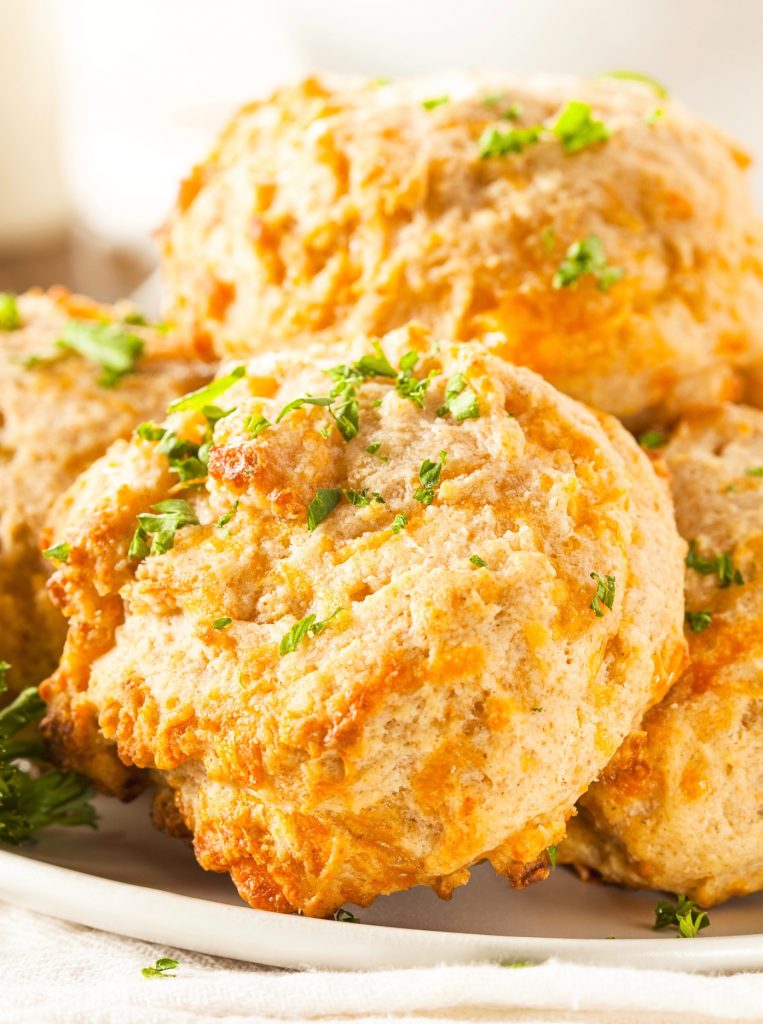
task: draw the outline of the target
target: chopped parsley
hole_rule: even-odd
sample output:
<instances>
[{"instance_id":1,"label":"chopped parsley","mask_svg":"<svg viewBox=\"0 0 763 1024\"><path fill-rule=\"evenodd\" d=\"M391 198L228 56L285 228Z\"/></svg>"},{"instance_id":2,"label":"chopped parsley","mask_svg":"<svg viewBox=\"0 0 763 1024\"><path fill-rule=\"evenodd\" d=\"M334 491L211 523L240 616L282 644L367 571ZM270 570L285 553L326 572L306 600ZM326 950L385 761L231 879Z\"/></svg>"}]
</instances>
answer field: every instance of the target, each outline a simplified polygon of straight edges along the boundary
<instances>
[{"instance_id":1,"label":"chopped parsley","mask_svg":"<svg viewBox=\"0 0 763 1024\"><path fill-rule=\"evenodd\" d=\"M278 423L292 412L306 405L320 406L325 407L331 405L332 399L327 396L312 396L308 394L293 400L283 407L276 418L275 422Z\"/></svg>"},{"instance_id":2,"label":"chopped parsley","mask_svg":"<svg viewBox=\"0 0 763 1024\"><path fill-rule=\"evenodd\" d=\"M546 853L547 852L552 871L557 865L558 848L559 847L555 844L548 846Z\"/></svg>"},{"instance_id":3,"label":"chopped parsley","mask_svg":"<svg viewBox=\"0 0 763 1024\"><path fill-rule=\"evenodd\" d=\"M419 379L413 376L413 371L419 360L419 354L413 351L409 351L400 360L400 372L395 379L396 390L401 396L410 400L419 407L423 409L425 395L432 378L436 375L435 370L424 378Z\"/></svg>"},{"instance_id":4,"label":"chopped parsley","mask_svg":"<svg viewBox=\"0 0 763 1024\"><path fill-rule=\"evenodd\" d=\"M487 562L477 554L470 555L469 562L476 567L487 567Z\"/></svg>"},{"instance_id":5,"label":"chopped parsley","mask_svg":"<svg viewBox=\"0 0 763 1024\"><path fill-rule=\"evenodd\" d=\"M314 637L320 634L325 628L343 609L339 607L327 619L317 622L315 614L311 614L297 621L281 639L278 649L280 657L294 652L302 640L309 635Z\"/></svg>"},{"instance_id":6,"label":"chopped parsley","mask_svg":"<svg viewBox=\"0 0 763 1024\"><path fill-rule=\"evenodd\" d=\"M391 527L393 534L399 534L407 526L408 522L407 516L402 513L397 513L394 518Z\"/></svg>"},{"instance_id":7,"label":"chopped parsley","mask_svg":"<svg viewBox=\"0 0 763 1024\"><path fill-rule=\"evenodd\" d=\"M421 105L425 110L430 111L449 102L450 98L447 94L441 96L435 97L424 100Z\"/></svg>"},{"instance_id":8,"label":"chopped parsley","mask_svg":"<svg viewBox=\"0 0 763 1024\"><path fill-rule=\"evenodd\" d=\"M653 450L667 445L668 441L668 437L661 431L654 429L649 429L637 435L637 440L640 446L647 450Z\"/></svg>"},{"instance_id":9,"label":"chopped parsley","mask_svg":"<svg viewBox=\"0 0 763 1024\"><path fill-rule=\"evenodd\" d=\"M446 452L440 451L438 463L427 459L422 464L419 471L419 478L421 485L414 493L413 498L426 506L431 505L434 499L436 489L439 485L442 468L446 461Z\"/></svg>"},{"instance_id":10,"label":"chopped parsley","mask_svg":"<svg viewBox=\"0 0 763 1024\"><path fill-rule=\"evenodd\" d=\"M15 762L19 759L41 763L46 762L45 749L38 739L14 738L27 727L41 719L46 708L35 687L25 689L9 706L0 711L0 842L17 845L33 837L38 830L51 825L63 826L96 825L96 813L89 801L92 793L89 781L76 773L54 770L23 770ZM0 661L0 692L5 688L4 677L10 665Z\"/></svg>"},{"instance_id":11,"label":"chopped parsley","mask_svg":"<svg viewBox=\"0 0 763 1024\"><path fill-rule=\"evenodd\" d=\"M354 506L361 507L365 507L370 505L374 502L381 504L385 503L384 498L376 491L372 492L371 496L367 495L368 488L364 488L360 491L353 489L342 489L342 493L346 500Z\"/></svg>"},{"instance_id":12,"label":"chopped parsley","mask_svg":"<svg viewBox=\"0 0 763 1024\"><path fill-rule=\"evenodd\" d=\"M704 576L716 574L719 588L727 588L733 584L742 585L744 580L740 571L734 567L732 555L727 552L717 556L707 557L702 556L698 553L696 538L689 541L689 548L685 560L686 566Z\"/></svg>"},{"instance_id":13,"label":"chopped parsley","mask_svg":"<svg viewBox=\"0 0 763 1024\"><path fill-rule=\"evenodd\" d=\"M370 443L366 448L366 452L376 457L381 461L385 462L389 462L389 458L390 457L378 454L382 444L381 440Z\"/></svg>"},{"instance_id":14,"label":"chopped parsley","mask_svg":"<svg viewBox=\"0 0 763 1024\"><path fill-rule=\"evenodd\" d=\"M597 617L603 617L604 614L603 607L612 610L615 594L615 588L616 584L614 575L601 576L595 572L591 572L590 576L597 584L594 596L589 606L595 613Z\"/></svg>"},{"instance_id":15,"label":"chopped parsley","mask_svg":"<svg viewBox=\"0 0 763 1024\"><path fill-rule=\"evenodd\" d=\"M228 616L223 616L216 619L213 624L213 628L216 630L224 630L232 624L232 618Z\"/></svg>"},{"instance_id":16,"label":"chopped parsley","mask_svg":"<svg viewBox=\"0 0 763 1024\"><path fill-rule=\"evenodd\" d=\"M542 137L544 129L541 125L535 125L524 128L505 129L498 126L489 126L482 133L478 141L478 154L480 159L487 159L522 153L524 149L539 142Z\"/></svg>"},{"instance_id":17,"label":"chopped parsley","mask_svg":"<svg viewBox=\"0 0 763 1024\"><path fill-rule=\"evenodd\" d=\"M552 287L557 290L576 286L580 278L585 275L593 276L600 291L605 292L623 277L623 268L608 265L605 249L601 240L596 234L590 234L584 239L574 242L567 251L565 259L559 266L552 280Z\"/></svg>"},{"instance_id":18,"label":"chopped parsley","mask_svg":"<svg viewBox=\"0 0 763 1024\"><path fill-rule=\"evenodd\" d=\"M340 907L333 913L333 919L336 921L348 923L359 923L359 919L349 911L342 907Z\"/></svg>"},{"instance_id":19,"label":"chopped parsley","mask_svg":"<svg viewBox=\"0 0 763 1024\"><path fill-rule=\"evenodd\" d=\"M689 899L684 895L677 895L675 901L663 900L657 903L655 909L655 922L652 930L660 930L670 927L676 927L678 931L678 937L692 938L696 936L701 929L708 927L710 923L707 913L699 908L695 901Z\"/></svg>"},{"instance_id":20,"label":"chopped parsley","mask_svg":"<svg viewBox=\"0 0 763 1024\"><path fill-rule=\"evenodd\" d=\"M167 977L176 977L176 974L168 973L178 968L179 964L177 960L165 957L157 959L153 967L146 967L142 968L141 973L144 978Z\"/></svg>"},{"instance_id":21,"label":"chopped parsley","mask_svg":"<svg viewBox=\"0 0 763 1024\"><path fill-rule=\"evenodd\" d=\"M250 439L255 439L272 425L263 415L256 416L252 415L248 415L244 421L244 428L249 435Z\"/></svg>"},{"instance_id":22,"label":"chopped parsley","mask_svg":"<svg viewBox=\"0 0 763 1024\"><path fill-rule=\"evenodd\" d=\"M455 421L459 422L472 418L479 418L480 414L479 401L475 392L468 386L463 373L459 372L450 378L447 384L445 394L445 403L437 411L437 416L442 417L450 413Z\"/></svg>"},{"instance_id":23,"label":"chopped parsley","mask_svg":"<svg viewBox=\"0 0 763 1024\"><path fill-rule=\"evenodd\" d=\"M750 467L745 470L745 475L752 477L763 477L763 466L756 466L754 467Z\"/></svg>"},{"instance_id":24,"label":"chopped parsley","mask_svg":"<svg viewBox=\"0 0 763 1024\"><path fill-rule=\"evenodd\" d=\"M339 503L342 491L337 488L318 488L315 496L308 506L307 515L307 528L311 533L319 524L323 522Z\"/></svg>"},{"instance_id":25,"label":"chopped parsley","mask_svg":"<svg viewBox=\"0 0 763 1024\"><path fill-rule=\"evenodd\" d=\"M707 629L711 623L713 615L712 611L703 610L701 611L689 611L685 612L685 623L691 630L695 634L700 633Z\"/></svg>"},{"instance_id":26,"label":"chopped parsley","mask_svg":"<svg viewBox=\"0 0 763 1024\"><path fill-rule=\"evenodd\" d=\"M136 433L139 438L152 442L158 441L164 438L165 434L167 433L166 429L152 422L145 422L136 427Z\"/></svg>"},{"instance_id":27,"label":"chopped parsley","mask_svg":"<svg viewBox=\"0 0 763 1024\"><path fill-rule=\"evenodd\" d=\"M567 153L575 153L590 145L606 141L610 138L610 133L604 123L593 118L588 104L573 99L565 106L551 130L561 143Z\"/></svg>"},{"instance_id":28,"label":"chopped parsley","mask_svg":"<svg viewBox=\"0 0 763 1024\"><path fill-rule=\"evenodd\" d=\"M170 404L168 408L168 413L172 413L184 411L201 411L221 395L227 391L239 380L245 376L246 370L243 365L239 365L229 373L213 381L208 385L179 398Z\"/></svg>"},{"instance_id":29,"label":"chopped parsley","mask_svg":"<svg viewBox=\"0 0 763 1024\"><path fill-rule=\"evenodd\" d=\"M641 72L625 70L616 70L603 73L600 77L610 78L640 82L649 85L657 94L662 99L667 98L669 94L667 89L659 82L653 78Z\"/></svg>"},{"instance_id":30,"label":"chopped parsley","mask_svg":"<svg viewBox=\"0 0 763 1024\"><path fill-rule=\"evenodd\" d=\"M142 513L137 516L139 525L132 538L128 554L132 558L143 559L149 554L162 554L173 549L176 531L188 526L199 525L199 521L191 506L184 499L169 499L152 506L153 513Z\"/></svg>"},{"instance_id":31,"label":"chopped parsley","mask_svg":"<svg viewBox=\"0 0 763 1024\"><path fill-rule=\"evenodd\" d=\"M218 529L222 529L228 525L235 515L239 506L239 499L237 499L229 511L223 514L217 521L216 526Z\"/></svg>"},{"instance_id":32,"label":"chopped parsley","mask_svg":"<svg viewBox=\"0 0 763 1024\"><path fill-rule=\"evenodd\" d=\"M11 331L19 329L22 325L21 319L16 298L13 294L5 292L0 292L0 330L7 331Z\"/></svg>"},{"instance_id":33,"label":"chopped parsley","mask_svg":"<svg viewBox=\"0 0 763 1024\"><path fill-rule=\"evenodd\" d=\"M43 557L47 559L52 559L64 563L68 561L71 549L70 544L63 542L52 546L43 551Z\"/></svg>"},{"instance_id":34,"label":"chopped parsley","mask_svg":"<svg viewBox=\"0 0 763 1024\"><path fill-rule=\"evenodd\" d=\"M134 371L144 349L144 342L140 337L124 329L122 325L114 323L88 323L77 321L71 321L64 326L61 336L56 343L59 348L76 352L90 362L101 367L102 373L98 381L102 387L109 388L119 383L124 376Z\"/></svg>"}]
</instances>

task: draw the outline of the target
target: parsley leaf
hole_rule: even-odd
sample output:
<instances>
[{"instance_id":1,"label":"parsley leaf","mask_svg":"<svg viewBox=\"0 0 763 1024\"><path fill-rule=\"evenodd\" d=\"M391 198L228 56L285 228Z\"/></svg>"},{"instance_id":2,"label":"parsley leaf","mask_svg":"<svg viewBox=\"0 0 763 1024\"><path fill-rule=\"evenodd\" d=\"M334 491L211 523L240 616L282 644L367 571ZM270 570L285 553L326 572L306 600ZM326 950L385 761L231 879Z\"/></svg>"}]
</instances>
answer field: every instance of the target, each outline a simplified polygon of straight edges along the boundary
<instances>
[{"instance_id":1,"label":"parsley leaf","mask_svg":"<svg viewBox=\"0 0 763 1024\"><path fill-rule=\"evenodd\" d=\"M552 280L552 287L557 290L569 287L575 287L581 277L588 274L594 277L600 291L605 292L624 275L622 268L608 265L605 251L601 238L591 233L585 239L577 241L571 245L567 251L565 260L560 264Z\"/></svg>"},{"instance_id":2,"label":"parsley leaf","mask_svg":"<svg viewBox=\"0 0 763 1024\"><path fill-rule=\"evenodd\" d=\"M141 973L144 978L165 977L177 977L169 972L178 968L179 964L177 960L170 958L158 958L153 967L146 967L142 968Z\"/></svg>"},{"instance_id":3,"label":"parsley leaf","mask_svg":"<svg viewBox=\"0 0 763 1024\"><path fill-rule=\"evenodd\" d=\"M374 456L383 462L388 462L390 457L378 454L382 445L382 441L377 441L370 444L366 447L366 452Z\"/></svg>"},{"instance_id":4,"label":"parsley leaf","mask_svg":"<svg viewBox=\"0 0 763 1024\"><path fill-rule=\"evenodd\" d=\"M655 922L652 930L659 930L669 927L677 927L679 937L694 938L702 928L709 926L710 922L707 914L699 908L695 901L689 899L684 895L677 895L675 901L663 900L657 903L655 909Z\"/></svg>"},{"instance_id":5,"label":"parsley leaf","mask_svg":"<svg viewBox=\"0 0 763 1024\"><path fill-rule=\"evenodd\" d=\"M262 433L272 425L263 415L256 416L250 415L244 419L244 428L249 434L251 439L255 439Z\"/></svg>"},{"instance_id":6,"label":"parsley leaf","mask_svg":"<svg viewBox=\"0 0 763 1024\"><path fill-rule=\"evenodd\" d=\"M138 437L144 440L155 442L164 438L167 432L166 429L152 422L145 422L136 427L136 433Z\"/></svg>"},{"instance_id":7,"label":"parsley leaf","mask_svg":"<svg viewBox=\"0 0 763 1024\"><path fill-rule=\"evenodd\" d=\"M383 498L378 492L374 491L370 497L367 494L368 487L359 491L354 489L342 489L342 493L346 500L351 504L358 507L365 507L370 505L374 502L384 504L385 502Z\"/></svg>"},{"instance_id":8,"label":"parsley leaf","mask_svg":"<svg viewBox=\"0 0 763 1024\"><path fill-rule=\"evenodd\" d=\"M101 367L103 372L98 382L102 387L109 388L114 386L126 375L135 370L136 365L144 350L144 342L140 337L126 330L120 324L108 323L88 323L77 321L71 321L65 325L56 345L60 348L76 352L90 362Z\"/></svg>"},{"instance_id":9,"label":"parsley leaf","mask_svg":"<svg viewBox=\"0 0 763 1024\"><path fill-rule=\"evenodd\" d=\"M341 490L337 488L318 488L315 496L308 506L307 515L307 528L311 533L319 524L323 522L334 509L341 499Z\"/></svg>"},{"instance_id":10,"label":"parsley leaf","mask_svg":"<svg viewBox=\"0 0 763 1024\"><path fill-rule=\"evenodd\" d=\"M540 125L535 125L524 128L505 129L498 126L490 126L483 131L478 141L478 155L481 160L513 154L522 153L524 149L539 142L543 134L544 128Z\"/></svg>"},{"instance_id":11,"label":"parsley leaf","mask_svg":"<svg viewBox=\"0 0 763 1024\"><path fill-rule=\"evenodd\" d=\"M440 96L424 100L421 105L426 111L432 110L449 102L450 98L447 94Z\"/></svg>"},{"instance_id":12,"label":"parsley leaf","mask_svg":"<svg viewBox=\"0 0 763 1024\"><path fill-rule=\"evenodd\" d=\"M669 94L667 89L659 82L653 78L641 72L624 70L615 70L603 73L600 77L611 78L622 80L629 80L643 83L651 86L661 99L667 98Z\"/></svg>"},{"instance_id":13,"label":"parsley leaf","mask_svg":"<svg viewBox=\"0 0 763 1024\"><path fill-rule=\"evenodd\" d=\"M640 446L647 450L653 450L667 445L669 437L659 430L651 429L638 434L637 439Z\"/></svg>"},{"instance_id":14,"label":"parsley leaf","mask_svg":"<svg viewBox=\"0 0 763 1024\"><path fill-rule=\"evenodd\" d=\"M589 606L595 613L597 617L603 617L604 613L602 605L612 610L615 594L615 577L612 575L608 575L604 578L594 571L589 576L597 582L595 594Z\"/></svg>"},{"instance_id":15,"label":"parsley leaf","mask_svg":"<svg viewBox=\"0 0 763 1024\"><path fill-rule=\"evenodd\" d=\"M307 635L318 636L325 628L343 609L339 607L327 619L317 622L315 614L311 614L297 621L281 639L278 650L280 657L293 652Z\"/></svg>"},{"instance_id":16,"label":"parsley leaf","mask_svg":"<svg viewBox=\"0 0 763 1024\"><path fill-rule=\"evenodd\" d=\"M427 377L420 379L413 376L413 371L419 360L419 354L411 350L400 359L400 372L396 377L395 382L396 390L402 397L407 398L423 410L425 394L432 378L436 375L436 371L432 371Z\"/></svg>"},{"instance_id":17,"label":"parsley leaf","mask_svg":"<svg viewBox=\"0 0 763 1024\"><path fill-rule=\"evenodd\" d=\"M447 383L445 395L445 403L437 411L437 416L442 417L450 413L457 422L472 418L480 418L479 400L475 392L467 387L467 383L463 373L457 372Z\"/></svg>"},{"instance_id":18,"label":"parsley leaf","mask_svg":"<svg viewBox=\"0 0 763 1024\"><path fill-rule=\"evenodd\" d=\"M754 467L750 467L745 470L745 475L752 477L763 477L763 466L756 466Z\"/></svg>"},{"instance_id":19,"label":"parsley leaf","mask_svg":"<svg viewBox=\"0 0 763 1024\"><path fill-rule=\"evenodd\" d=\"M407 516L402 513L397 513L394 518L391 527L393 534L398 534L407 526L408 522Z\"/></svg>"},{"instance_id":20,"label":"parsley leaf","mask_svg":"<svg viewBox=\"0 0 763 1024\"><path fill-rule=\"evenodd\" d=\"M558 846L555 844L549 846L546 851L548 855L550 864L552 870L556 868L557 864Z\"/></svg>"},{"instance_id":21,"label":"parsley leaf","mask_svg":"<svg viewBox=\"0 0 763 1024\"><path fill-rule=\"evenodd\" d=\"M576 100L568 102L552 127L552 131L562 144L567 153L577 152L590 145L609 140L610 133L604 123L595 119L591 115L590 105Z\"/></svg>"},{"instance_id":22,"label":"parsley leaf","mask_svg":"<svg viewBox=\"0 0 763 1024\"><path fill-rule=\"evenodd\" d=\"M221 529L228 525L233 518L239 506L239 499L237 499L229 511L220 516L216 524L217 529Z\"/></svg>"},{"instance_id":23,"label":"parsley leaf","mask_svg":"<svg viewBox=\"0 0 763 1024\"><path fill-rule=\"evenodd\" d=\"M44 748L37 740L13 739L17 734L43 716L46 707L35 688L27 688L9 706L0 711L0 841L16 845L29 839L39 830L50 825L72 826L81 825L96 826L96 813L89 801L92 794L89 782L78 774L53 770L37 774L23 770L12 762L19 758L41 761L45 756ZM3 661L0 665L0 676L4 676L9 666Z\"/></svg>"},{"instance_id":24,"label":"parsley leaf","mask_svg":"<svg viewBox=\"0 0 763 1024\"><path fill-rule=\"evenodd\" d=\"M426 459L422 464L419 471L419 479L422 485L414 493L413 498L426 506L431 505L434 499L436 487L439 487L441 471L446 461L446 453L442 450L439 454L439 463Z\"/></svg>"},{"instance_id":25,"label":"parsley leaf","mask_svg":"<svg viewBox=\"0 0 763 1024\"><path fill-rule=\"evenodd\" d=\"M222 616L215 620L212 627L216 630L221 630L225 629L231 625L233 621L231 617L227 616Z\"/></svg>"},{"instance_id":26,"label":"parsley leaf","mask_svg":"<svg viewBox=\"0 0 763 1024\"><path fill-rule=\"evenodd\" d=\"M172 549L177 531L182 528L193 525L199 525L199 521L191 506L184 499L169 499L152 506L153 513L142 513L137 516L139 525L133 536L128 554L133 558L142 558L149 554L162 554ZM153 537L149 546L148 540L149 536Z\"/></svg>"},{"instance_id":27,"label":"parsley leaf","mask_svg":"<svg viewBox=\"0 0 763 1024\"><path fill-rule=\"evenodd\" d=\"M350 923L359 923L359 919L349 911L342 907L341 907L336 910L332 916L335 921Z\"/></svg>"},{"instance_id":28,"label":"parsley leaf","mask_svg":"<svg viewBox=\"0 0 763 1024\"><path fill-rule=\"evenodd\" d=\"M16 298L12 293L0 292L0 330L7 331L11 331L19 329L22 325L21 319Z\"/></svg>"},{"instance_id":29,"label":"parsley leaf","mask_svg":"<svg viewBox=\"0 0 763 1024\"><path fill-rule=\"evenodd\" d=\"M50 547L43 551L43 557L47 559L52 559L64 563L68 561L71 548L69 544L65 542L63 542Z\"/></svg>"},{"instance_id":30,"label":"parsley leaf","mask_svg":"<svg viewBox=\"0 0 763 1024\"><path fill-rule=\"evenodd\" d=\"M469 561L472 564L477 567L487 567L487 562L478 555L475 554L470 556Z\"/></svg>"},{"instance_id":31,"label":"parsley leaf","mask_svg":"<svg viewBox=\"0 0 763 1024\"><path fill-rule=\"evenodd\" d=\"M689 611L685 612L685 624L688 625L693 633L701 633L710 626L713 616L711 611L703 610L705 611Z\"/></svg>"},{"instance_id":32,"label":"parsley leaf","mask_svg":"<svg viewBox=\"0 0 763 1024\"><path fill-rule=\"evenodd\" d=\"M168 407L168 413L172 413L184 411L200 411L231 388L239 380L245 375L246 371L244 365L239 365L229 373L211 382L207 385L172 402Z\"/></svg>"},{"instance_id":33,"label":"parsley leaf","mask_svg":"<svg viewBox=\"0 0 763 1024\"><path fill-rule=\"evenodd\" d=\"M723 589L728 588L731 584L742 585L744 580L740 571L734 567L732 555L727 552L720 555L707 558L698 554L696 538L689 541L689 548L685 560L686 566L704 576L716 574L718 579L718 587Z\"/></svg>"},{"instance_id":34,"label":"parsley leaf","mask_svg":"<svg viewBox=\"0 0 763 1024\"><path fill-rule=\"evenodd\" d=\"M308 395L293 400L283 407L276 418L275 422L278 423L292 412L306 405L320 406L325 407L331 405L332 399L327 396L314 396Z\"/></svg>"}]
</instances>

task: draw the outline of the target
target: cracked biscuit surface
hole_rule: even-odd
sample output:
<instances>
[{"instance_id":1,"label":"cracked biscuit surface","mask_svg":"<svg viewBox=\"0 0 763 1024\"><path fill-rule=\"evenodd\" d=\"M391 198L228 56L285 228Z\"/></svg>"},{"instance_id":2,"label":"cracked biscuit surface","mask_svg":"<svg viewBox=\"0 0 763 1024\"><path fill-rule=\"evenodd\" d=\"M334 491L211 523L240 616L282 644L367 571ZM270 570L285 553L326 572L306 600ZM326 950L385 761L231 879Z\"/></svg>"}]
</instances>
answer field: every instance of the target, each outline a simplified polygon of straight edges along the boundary
<instances>
[{"instance_id":1,"label":"cracked biscuit surface","mask_svg":"<svg viewBox=\"0 0 763 1024\"><path fill-rule=\"evenodd\" d=\"M40 557L39 534L52 503L75 478L117 438L127 436L141 420L160 414L172 398L210 378L211 366L192 357L174 338L145 326L121 322L136 311L127 304L110 308L57 287L46 293L33 290L9 302L16 311L6 330L0 330L0 659L13 665L8 679L14 689L40 680L53 669L64 642L65 622L49 602L44 588L50 565ZM111 324L144 346L133 370L107 388L98 382L105 371L75 351L61 349L56 343L71 322L90 328Z\"/></svg>"},{"instance_id":2,"label":"cracked biscuit surface","mask_svg":"<svg viewBox=\"0 0 763 1024\"><path fill-rule=\"evenodd\" d=\"M558 393L537 375L497 359L477 344L435 344L424 330L413 326L383 337L380 349L363 340L347 348L343 366L305 355L262 356L224 371L216 409L175 411L163 427L112 447L58 502L52 522L72 553L51 581L52 595L71 623L59 671L42 687L50 709L44 728L59 761L93 775L104 789L129 796L150 768L173 790L175 809L163 789L157 817L176 833L187 826L202 867L230 872L242 896L255 907L325 916L346 901L366 905L378 895L426 883L445 896L485 857L517 886L547 874L546 847L560 839L574 803L650 705L661 698L683 663L681 544L665 486L621 425ZM210 443L207 479L183 483L160 448L168 430L192 447Z\"/></svg>"},{"instance_id":3,"label":"cracked biscuit surface","mask_svg":"<svg viewBox=\"0 0 763 1024\"><path fill-rule=\"evenodd\" d=\"M570 822L569 837L559 851L560 859L577 864L584 873L592 869L609 881L685 893L706 906L763 888L763 548L763 412L739 406L725 405L695 413L683 421L663 453L670 471L679 530L693 543L686 571L685 585L690 664L675 686L627 740L602 777L581 800L579 815Z\"/></svg>"},{"instance_id":4,"label":"cracked biscuit surface","mask_svg":"<svg viewBox=\"0 0 763 1024\"><path fill-rule=\"evenodd\" d=\"M212 154L184 182L163 236L163 269L170 317L191 334L210 339L221 353L241 356L270 348L304 347L317 338L328 344L357 333L378 335L417 318L442 338L488 339L500 356L539 372L563 392L635 423L710 400L738 397L737 373L763 357L763 278L760 223L751 204L746 171L750 158L715 127L641 81L463 74L385 84L343 79L311 79L244 108L222 134Z\"/></svg>"}]
</instances>

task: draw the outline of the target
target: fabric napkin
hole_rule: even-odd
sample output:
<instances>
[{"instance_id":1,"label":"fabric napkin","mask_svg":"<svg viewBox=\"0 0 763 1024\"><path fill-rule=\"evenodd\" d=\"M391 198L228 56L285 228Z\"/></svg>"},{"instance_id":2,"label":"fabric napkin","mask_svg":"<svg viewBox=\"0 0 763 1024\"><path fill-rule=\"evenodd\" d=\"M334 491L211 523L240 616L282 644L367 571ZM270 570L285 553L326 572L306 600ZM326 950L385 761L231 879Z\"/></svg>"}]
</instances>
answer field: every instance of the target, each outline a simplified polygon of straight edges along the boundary
<instances>
[{"instance_id":1,"label":"fabric napkin","mask_svg":"<svg viewBox=\"0 0 763 1024\"><path fill-rule=\"evenodd\" d=\"M230 1024L310 1021L319 1024L361 1021L365 1024L409 1022L424 1024L459 1021L595 1024L695 1024L740 1021L763 1021L763 972L717 977L662 971L590 967L551 961L533 967L509 968L492 965L442 966L431 968L369 972L285 972L157 946L58 921L0 903L0 1024L198 1024L203 1021ZM167 955L180 961L174 977L144 978L140 969Z\"/></svg>"}]
</instances>

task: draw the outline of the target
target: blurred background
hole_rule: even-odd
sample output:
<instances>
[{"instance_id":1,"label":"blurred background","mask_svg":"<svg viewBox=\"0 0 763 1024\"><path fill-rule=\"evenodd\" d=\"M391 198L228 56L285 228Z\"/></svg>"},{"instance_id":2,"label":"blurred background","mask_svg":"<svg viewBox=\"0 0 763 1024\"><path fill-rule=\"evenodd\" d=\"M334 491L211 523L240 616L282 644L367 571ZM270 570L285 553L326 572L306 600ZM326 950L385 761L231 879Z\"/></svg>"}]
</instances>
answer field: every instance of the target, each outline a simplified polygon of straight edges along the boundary
<instances>
[{"instance_id":1,"label":"blurred background","mask_svg":"<svg viewBox=\"0 0 763 1024\"><path fill-rule=\"evenodd\" d=\"M613 69L639 70L652 75L693 106L742 139L755 156L763 156L763 118L758 110L763 89L763 1L751 0L387 0L381 5L348 0L49 0L0 0L0 291L61 282L107 301L133 290L156 264L151 235L172 203L178 181L210 148L216 133L237 106L302 73L322 69L391 77L461 66L596 73ZM763 177L757 167L754 182L759 206L763 206Z\"/></svg>"}]
</instances>

